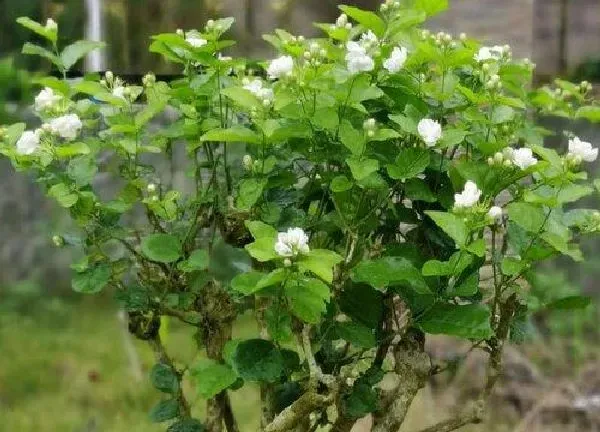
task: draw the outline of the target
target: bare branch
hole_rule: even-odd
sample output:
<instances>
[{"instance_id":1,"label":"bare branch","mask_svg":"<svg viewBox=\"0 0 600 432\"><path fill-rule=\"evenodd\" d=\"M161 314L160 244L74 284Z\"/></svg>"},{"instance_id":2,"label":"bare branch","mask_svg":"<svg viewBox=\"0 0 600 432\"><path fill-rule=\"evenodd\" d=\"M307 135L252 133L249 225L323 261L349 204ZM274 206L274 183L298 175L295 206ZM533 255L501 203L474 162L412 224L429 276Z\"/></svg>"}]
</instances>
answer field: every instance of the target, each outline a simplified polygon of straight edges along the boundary
<instances>
[{"instance_id":1,"label":"bare branch","mask_svg":"<svg viewBox=\"0 0 600 432\"><path fill-rule=\"evenodd\" d=\"M331 395L327 396L318 394L314 392L310 391L303 395L293 403L276 416L272 422L265 428L265 432L286 432L291 430L315 410L324 408L332 402L333 398Z\"/></svg>"}]
</instances>

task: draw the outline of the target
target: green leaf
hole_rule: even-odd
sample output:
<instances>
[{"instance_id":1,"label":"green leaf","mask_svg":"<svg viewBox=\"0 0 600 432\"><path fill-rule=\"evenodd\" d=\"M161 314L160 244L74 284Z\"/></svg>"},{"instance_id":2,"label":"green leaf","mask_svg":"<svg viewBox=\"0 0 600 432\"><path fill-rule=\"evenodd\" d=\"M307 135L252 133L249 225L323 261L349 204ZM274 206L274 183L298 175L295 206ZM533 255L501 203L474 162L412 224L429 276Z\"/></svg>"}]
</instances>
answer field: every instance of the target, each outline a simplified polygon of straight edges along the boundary
<instances>
[{"instance_id":1,"label":"green leaf","mask_svg":"<svg viewBox=\"0 0 600 432\"><path fill-rule=\"evenodd\" d=\"M254 241L254 242L246 245L245 248L248 253L255 259L260 262L266 262L275 259L279 257L275 251L274 247L276 242L272 239L264 237Z\"/></svg>"},{"instance_id":2,"label":"green leaf","mask_svg":"<svg viewBox=\"0 0 600 432\"><path fill-rule=\"evenodd\" d=\"M261 288L257 288L258 282L265 277L265 274L260 272L254 271L250 271L252 272L243 273L236 276L231 280L231 288L235 291L245 295L250 295L258 291Z\"/></svg>"},{"instance_id":3,"label":"green leaf","mask_svg":"<svg viewBox=\"0 0 600 432\"><path fill-rule=\"evenodd\" d=\"M166 432L205 432L205 429L202 423L198 420L190 418L186 418L178 421L169 426Z\"/></svg>"},{"instance_id":4,"label":"green leaf","mask_svg":"<svg viewBox=\"0 0 600 432\"><path fill-rule=\"evenodd\" d=\"M270 143L278 143L283 142L292 138L306 138L310 136L311 130L307 123L285 119L267 119L263 125L263 131Z\"/></svg>"},{"instance_id":5,"label":"green leaf","mask_svg":"<svg viewBox=\"0 0 600 432\"><path fill-rule=\"evenodd\" d=\"M507 212L510 220L518 225L527 231L534 233L538 233L542 230L546 220L546 215L542 207L533 204L521 202L515 202L507 205Z\"/></svg>"},{"instance_id":6,"label":"green leaf","mask_svg":"<svg viewBox=\"0 0 600 432\"><path fill-rule=\"evenodd\" d=\"M302 256L298 262L298 268L300 272L311 272L325 281L331 283L333 279L333 268L344 259L335 252L323 249L310 250L309 254Z\"/></svg>"},{"instance_id":7,"label":"green leaf","mask_svg":"<svg viewBox=\"0 0 600 432\"><path fill-rule=\"evenodd\" d=\"M521 273L527 266L527 262L521 260L515 257L504 257L501 263L501 270L504 275L513 276Z\"/></svg>"},{"instance_id":8,"label":"green leaf","mask_svg":"<svg viewBox=\"0 0 600 432\"><path fill-rule=\"evenodd\" d=\"M386 27L385 23L379 16L372 12L363 10L352 6L341 5L337 7L343 11L343 12L363 26L367 29L372 30L375 35L380 38L384 35Z\"/></svg>"},{"instance_id":9,"label":"green leaf","mask_svg":"<svg viewBox=\"0 0 600 432\"><path fill-rule=\"evenodd\" d=\"M279 284L284 281L287 274L286 270L282 268L274 270L268 274L264 276L261 280L259 280L256 286L256 290L261 290L268 287Z\"/></svg>"},{"instance_id":10,"label":"green leaf","mask_svg":"<svg viewBox=\"0 0 600 432\"><path fill-rule=\"evenodd\" d=\"M264 223L260 221L245 221L245 225L249 230L254 239L265 238L271 239L275 241L278 235L277 230L271 226Z\"/></svg>"},{"instance_id":11,"label":"green leaf","mask_svg":"<svg viewBox=\"0 0 600 432\"><path fill-rule=\"evenodd\" d=\"M417 124L413 118L400 114L394 115L390 115L387 117L395 123L399 125L402 130L406 133L413 135L417 135Z\"/></svg>"},{"instance_id":12,"label":"green leaf","mask_svg":"<svg viewBox=\"0 0 600 432\"><path fill-rule=\"evenodd\" d=\"M69 70L77 61L89 53L97 49L103 48L107 45L103 42L91 41L83 40L79 40L65 47L60 56L63 66L65 70Z\"/></svg>"},{"instance_id":13,"label":"green leaf","mask_svg":"<svg viewBox=\"0 0 600 432\"><path fill-rule=\"evenodd\" d=\"M367 159L355 157L346 159L346 162L350 168L354 178L359 181L366 178L371 174L375 172L379 169L379 162L374 159Z\"/></svg>"},{"instance_id":14,"label":"green leaf","mask_svg":"<svg viewBox=\"0 0 600 432\"><path fill-rule=\"evenodd\" d=\"M27 17L20 17L16 19L17 23L30 30L41 36L46 39L52 42L56 42L57 38L57 31L48 29L44 26L37 22Z\"/></svg>"},{"instance_id":15,"label":"green leaf","mask_svg":"<svg viewBox=\"0 0 600 432\"><path fill-rule=\"evenodd\" d=\"M72 287L74 291L86 294L93 294L101 292L111 279L111 267L107 264L99 264L73 276L72 281Z\"/></svg>"},{"instance_id":16,"label":"green leaf","mask_svg":"<svg viewBox=\"0 0 600 432\"><path fill-rule=\"evenodd\" d=\"M236 206L241 210L250 210L258 201L262 194L267 182L264 178L253 178L242 179L239 184L239 190L236 202Z\"/></svg>"},{"instance_id":17,"label":"green leaf","mask_svg":"<svg viewBox=\"0 0 600 432\"><path fill-rule=\"evenodd\" d=\"M477 304L463 305L457 305L445 303L438 303L428 310L417 320L417 324L423 331L433 334L445 334L470 339L487 339L493 334L490 324L490 311L486 306Z\"/></svg>"},{"instance_id":18,"label":"green leaf","mask_svg":"<svg viewBox=\"0 0 600 432\"><path fill-rule=\"evenodd\" d=\"M233 366L239 375L246 381L258 382L262 381L267 382L276 382L281 376L284 371L284 362L283 357L280 351L272 342L261 339L250 339L239 343L232 357Z\"/></svg>"},{"instance_id":19,"label":"green leaf","mask_svg":"<svg viewBox=\"0 0 600 432\"><path fill-rule=\"evenodd\" d=\"M177 261L180 257L182 253L182 248L181 243L177 237L167 234L160 234L152 234L144 238L141 243L141 251L150 260L163 263L171 263Z\"/></svg>"},{"instance_id":20,"label":"green leaf","mask_svg":"<svg viewBox=\"0 0 600 432\"><path fill-rule=\"evenodd\" d=\"M352 188L353 184L352 183L346 176L340 175L332 179L330 186L332 192L337 193L343 192L348 190Z\"/></svg>"},{"instance_id":21,"label":"green leaf","mask_svg":"<svg viewBox=\"0 0 600 432\"><path fill-rule=\"evenodd\" d=\"M435 211L426 211L425 213L449 236L454 240L459 247L464 247L468 239L469 232L467 227L462 218L450 213Z\"/></svg>"},{"instance_id":22,"label":"green leaf","mask_svg":"<svg viewBox=\"0 0 600 432\"><path fill-rule=\"evenodd\" d=\"M283 343L292 341L294 337L292 326L292 317L280 302L276 302L265 310L265 316L264 316L269 334L273 340L279 343Z\"/></svg>"},{"instance_id":23,"label":"green leaf","mask_svg":"<svg viewBox=\"0 0 600 432\"><path fill-rule=\"evenodd\" d=\"M468 297L473 296L478 293L479 287L479 270L477 270L466 277L456 285L453 288L450 292L448 297Z\"/></svg>"},{"instance_id":24,"label":"green leaf","mask_svg":"<svg viewBox=\"0 0 600 432\"><path fill-rule=\"evenodd\" d=\"M459 251L452 255L449 261L443 262L436 260L427 261L423 266L422 271L423 276L439 276L460 275L473 261L473 256L469 254Z\"/></svg>"},{"instance_id":25,"label":"green leaf","mask_svg":"<svg viewBox=\"0 0 600 432\"><path fill-rule=\"evenodd\" d=\"M294 280L288 281L285 286L285 294L288 299L292 313L305 322L313 324L317 324L326 310L326 305L330 298L331 294L329 287L324 283L318 279L310 278L300 278Z\"/></svg>"},{"instance_id":26,"label":"green leaf","mask_svg":"<svg viewBox=\"0 0 600 432\"><path fill-rule=\"evenodd\" d=\"M32 55L36 55L45 58L51 62L58 67L62 67L62 64L60 58L50 51L44 48L34 44L28 42L23 45L22 52L23 54Z\"/></svg>"},{"instance_id":27,"label":"green leaf","mask_svg":"<svg viewBox=\"0 0 600 432\"><path fill-rule=\"evenodd\" d=\"M334 331L335 337L349 342L357 348L370 349L375 347L377 343L374 330L362 324L348 321L350 322L339 322L335 323Z\"/></svg>"},{"instance_id":28,"label":"green leaf","mask_svg":"<svg viewBox=\"0 0 600 432\"><path fill-rule=\"evenodd\" d=\"M428 150L419 148L412 147L410 148L401 148L395 162L393 165L387 165L388 174L395 180L408 179L415 177L423 172L428 166L430 162L430 153Z\"/></svg>"},{"instance_id":29,"label":"green leaf","mask_svg":"<svg viewBox=\"0 0 600 432\"><path fill-rule=\"evenodd\" d=\"M463 130L457 129L447 129L443 131L442 137L436 148L445 148L461 144L465 139L469 132Z\"/></svg>"},{"instance_id":30,"label":"green leaf","mask_svg":"<svg viewBox=\"0 0 600 432\"><path fill-rule=\"evenodd\" d=\"M78 187L82 187L91 183L97 172L98 167L96 161L93 157L87 157L83 156L72 159L69 163L67 169L67 173L71 179L73 179Z\"/></svg>"},{"instance_id":31,"label":"green leaf","mask_svg":"<svg viewBox=\"0 0 600 432\"><path fill-rule=\"evenodd\" d=\"M230 88L221 89L221 93L229 98L241 107L249 109L260 106L262 104L258 99L253 93L246 89L241 87L230 87Z\"/></svg>"},{"instance_id":32,"label":"green leaf","mask_svg":"<svg viewBox=\"0 0 600 432\"><path fill-rule=\"evenodd\" d=\"M440 13L448 9L448 0L416 0L414 8L424 11L428 16L432 16Z\"/></svg>"},{"instance_id":33,"label":"green leaf","mask_svg":"<svg viewBox=\"0 0 600 432\"><path fill-rule=\"evenodd\" d=\"M467 246L466 249L468 251L479 257L484 257L486 252L486 244L485 239L481 238L477 240L476 240Z\"/></svg>"},{"instance_id":34,"label":"green leaf","mask_svg":"<svg viewBox=\"0 0 600 432\"><path fill-rule=\"evenodd\" d=\"M594 123L600 122L600 106L583 106L577 110L576 114L576 118L584 118Z\"/></svg>"},{"instance_id":35,"label":"green leaf","mask_svg":"<svg viewBox=\"0 0 600 432\"><path fill-rule=\"evenodd\" d=\"M191 253L188 259L179 263L178 266L179 269L187 273L197 271L203 271L208 269L209 263L209 258L208 251L204 249L197 249Z\"/></svg>"},{"instance_id":36,"label":"green leaf","mask_svg":"<svg viewBox=\"0 0 600 432\"><path fill-rule=\"evenodd\" d=\"M72 193L68 186L64 183L60 183L52 186L48 191L48 196L49 196L57 200L57 201L62 207L69 208L75 205L80 197L76 193Z\"/></svg>"},{"instance_id":37,"label":"green leaf","mask_svg":"<svg viewBox=\"0 0 600 432\"><path fill-rule=\"evenodd\" d=\"M345 416L354 419L358 419L363 417L372 412L376 411L378 407L378 394L369 384L359 379L352 388L351 392L344 400L343 408Z\"/></svg>"},{"instance_id":38,"label":"green leaf","mask_svg":"<svg viewBox=\"0 0 600 432\"><path fill-rule=\"evenodd\" d=\"M209 359L201 359L191 368L191 376L193 377L196 389L199 395L205 399L209 399L215 396L235 383L238 378L237 374L228 366Z\"/></svg>"},{"instance_id":39,"label":"green leaf","mask_svg":"<svg viewBox=\"0 0 600 432\"><path fill-rule=\"evenodd\" d=\"M508 106L504 106L500 105L502 106L497 106L493 109L491 119L492 123L496 124L500 124L512 121L515 116L515 110Z\"/></svg>"},{"instance_id":40,"label":"green leaf","mask_svg":"<svg viewBox=\"0 0 600 432\"><path fill-rule=\"evenodd\" d=\"M202 141L227 142L240 142L254 144L261 143L262 139L260 135L250 129L237 125L227 129L218 128L211 130L204 134L200 139Z\"/></svg>"},{"instance_id":41,"label":"green leaf","mask_svg":"<svg viewBox=\"0 0 600 432\"><path fill-rule=\"evenodd\" d=\"M354 268L351 275L354 282L362 282L368 284L377 289L382 291L391 286L402 284L410 287L420 294L424 294L431 293L419 270L407 259L399 257L384 257L375 260L363 261Z\"/></svg>"},{"instance_id":42,"label":"green leaf","mask_svg":"<svg viewBox=\"0 0 600 432\"><path fill-rule=\"evenodd\" d=\"M16 123L9 126L5 128L4 138L5 142L10 146L14 146L17 141L25 130L27 125L24 123Z\"/></svg>"},{"instance_id":43,"label":"green leaf","mask_svg":"<svg viewBox=\"0 0 600 432\"><path fill-rule=\"evenodd\" d=\"M578 310L587 308L592 302L591 298L584 296L568 296L551 302L545 305L545 309L556 310Z\"/></svg>"},{"instance_id":44,"label":"green leaf","mask_svg":"<svg viewBox=\"0 0 600 432\"><path fill-rule=\"evenodd\" d=\"M174 394L179 390L179 383L178 378L174 370L169 366L163 363L156 363L150 372L150 379L152 384L156 389L161 391L165 393Z\"/></svg>"},{"instance_id":45,"label":"green leaf","mask_svg":"<svg viewBox=\"0 0 600 432\"><path fill-rule=\"evenodd\" d=\"M169 399L160 402L155 406L154 406L150 412L149 417L152 422L157 423L165 422L165 421L173 419L179 415L179 405L177 399Z\"/></svg>"},{"instance_id":46,"label":"green leaf","mask_svg":"<svg viewBox=\"0 0 600 432\"><path fill-rule=\"evenodd\" d=\"M356 156L360 156L364 153L365 147L365 141L364 134L353 127L349 121L345 120L341 123L339 133L340 139L343 145L350 150L351 153Z\"/></svg>"}]
</instances>

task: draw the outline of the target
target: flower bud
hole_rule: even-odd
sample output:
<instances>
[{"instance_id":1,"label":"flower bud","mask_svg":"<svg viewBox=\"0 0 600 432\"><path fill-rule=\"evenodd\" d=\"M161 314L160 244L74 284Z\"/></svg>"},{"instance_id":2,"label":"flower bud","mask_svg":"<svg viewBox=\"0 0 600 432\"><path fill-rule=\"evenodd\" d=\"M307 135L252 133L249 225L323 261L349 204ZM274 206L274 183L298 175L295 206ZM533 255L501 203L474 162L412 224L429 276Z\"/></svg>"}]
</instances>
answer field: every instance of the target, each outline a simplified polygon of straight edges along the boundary
<instances>
[{"instance_id":1,"label":"flower bud","mask_svg":"<svg viewBox=\"0 0 600 432\"><path fill-rule=\"evenodd\" d=\"M58 235L54 235L52 238L52 240L53 244L57 247L61 247L64 246L64 238Z\"/></svg>"},{"instance_id":2,"label":"flower bud","mask_svg":"<svg viewBox=\"0 0 600 432\"><path fill-rule=\"evenodd\" d=\"M56 22L51 18L48 18L46 22L45 28L46 30L55 32L58 30L58 26Z\"/></svg>"},{"instance_id":3,"label":"flower bud","mask_svg":"<svg viewBox=\"0 0 600 432\"><path fill-rule=\"evenodd\" d=\"M209 19L206 24L206 28L210 30L211 29L213 29L215 25L215 21L213 19Z\"/></svg>"},{"instance_id":4,"label":"flower bud","mask_svg":"<svg viewBox=\"0 0 600 432\"><path fill-rule=\"evenodd\" d=\"M184 32L183 30L179 28L179 29L176 30L176 34L182 37L184 36Z\"/></svg>"},{"instance_id":5,"label":"flower bud","mask_svg":"<svg viewBox=\"0 0 600 432\"><path fill-rule=\"evenodd\" d=\"M485 72L488 72L490 68L490 65L488 63L484 63L482 66L482 70Z\"/></svg>"},{"instance_id":6,"label":"flower bud","mask_svg":"<svg viewBox=\"0 0 600 432\"><path fill-rule=\"evenodd\" d=\"M147 189L148 193L152 194L156 192L157 189L156 184L152 183L150 183L147 185Z\"/></svg>"},{"instance_id":7,"label":"flower bud","mask_svg":"<svg viewBox=\"0 0 600 432\"><path fill-rule=\"evenodd\" d=\"M284 263L285 268L286 267L291 267L292 263L290 259L289 258L285 258L283 263Z\"/></svg>"},{"instance_id":8,"label":"flower bud","mask_svg":"<svg viewBox=\"0 0 600 432\"><path fill-rule=\"evenodd\" d=\"M271 100L266 98L262 100L262 103L264 107L267 107L271 105Z\"/></svg>"},{"instance_id":9,"label":"flower bud","mask_svg":"<svg viewBox=\"0 0 600 432\"><path fill-rule=\"evenodd\" d=\"M492 166L493 164L494 166L494 159L492 157L488 157L487 161L488 165Z\"/></svg>"},{"instance_id":10,"label":"flower bud","mask_svg":"<svg viewBox=\"0 0 600 432\"><path fill-rule=\"evenodd\" d=\"M252 157L248 154L247 154L243 156L242 162L245 169L249 171L251 170L253 165L253 161Z\"/></svg>"},{"instance_id":11,"label":"flower bud","mask_svg":"<svg viewBox=\"0 0 600 432\"><path fill-rule=\"evenodd\" d=\"M112 83L114 79L114 75L112 71L111 72L110 70L105 73L105 78L108 83Z\"/></svg>"},{"instance_id":12,"label":"flower bud","mask_svg":"<svg viewBox=\"0 0 600 432\"><path fill-rule=\"evenodd\" d=\"M460 32L459 39L464 42L465 40L466 42L467 37L466 33L462 32L461 34Z\"/></svg>"},{"instance_id":13,"label":"flower bud","mask_svg":"<svg viewBox=\"0 0 600 432\"><path fill-rule=\"evenodd\" d=\"M494 161L499 164L501 164L504 160L504 155L500 152L496 152L494 155Z\"/></svg>"},{"instance_id":14,"label":"flower bud","mask_svg":"<svg viewBox=\"0 0 600 432\"><path fill-rule=\"evenodd\" d=\"M345 27L347 30L351 30L353 26L352 25L351 23L347 23L345 26Z\"/></svg>"},{"instance_id":15,"label":"flower bud","mask_svg":"<svg viewBox=\"0 0 600 432\"><path fill-rule=\"evenodd\" d=\"M303 42L305 41L305 37L303 35L299 35L297 38L298 42Z\"/></svg>"}]
</instances>

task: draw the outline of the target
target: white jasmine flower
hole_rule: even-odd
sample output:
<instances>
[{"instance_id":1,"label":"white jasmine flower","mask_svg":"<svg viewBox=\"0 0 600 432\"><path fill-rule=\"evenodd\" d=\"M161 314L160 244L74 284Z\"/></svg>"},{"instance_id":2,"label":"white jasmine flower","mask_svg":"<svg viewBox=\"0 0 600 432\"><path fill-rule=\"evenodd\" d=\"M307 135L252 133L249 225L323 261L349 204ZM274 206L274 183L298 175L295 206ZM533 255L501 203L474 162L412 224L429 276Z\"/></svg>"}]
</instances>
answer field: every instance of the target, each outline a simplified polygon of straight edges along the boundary
<instances>
[{"instance_id":1,"label":"white jasmine flower","mask_svg":"<svg viewBox=\"0 0 600 432\"><path fill-rule=\"evenodd\" d=\"M117 86L113 88L112 93L113 96L126 100L125 93L125 87L123 86Z\"/></svg>"},{"instance_id":2,"label":"white jasmine flower","mask_svg":"<svg viewBox=\"0 0 600 432\"><path fill-rule=\"evenodd\" d=\"M375 65L374 60L367 54L366 50L363 46L356 42L352 41L347 43L347 53L345 57L347 64L348 69L351 74L355 74L361 72L365 72L373 70Z\"/></svg>"},{"instance_id":3,"label":"white jasmine flower","mask_svg":"<svg viewBox=\"0 0 600 432\"><path fill-rule=\"evenodd\" d=\"M363 33L361 36L360 41L363 46L365 46L369 47L378 43L378 39L376 35L370 30L366 33Z\"/></svg>"},{"instance_id":4,"label":"white jasmine flower","mask_svg":"<svg viewBox=\"0 0 600 432\"><path fill-rule=\"evenodd\" d=\"M200 34L196 32L189 32L185 39L188 44L195 48L199 48L207 44L208 42L200 36Z\"/></svg>"},{"instance_id":5,"label":"white jasmine flower","mask_svg":"<svg viewBox=\"0 0 600 432\"><path fill-rule=\"evenodd\" d=\"M40 140L40 129L33 131L25 131L21 136L16 143L16 149L18 154L25 155L31 155L36 151L39 146Z\"/></svg>"},{"instance_id":6,"label":"white jasmine flower","mask_svg":"<svg viewBox=\"0 0 600 432\"><path fill-rule=\"evenodd\" d=\"M34 106L36 111L40 112L46 110L44 109L52 108L56 103L62 99L62 96L54 93L53 88L45 87L35 98Z\"/></svg>"},{"instance_id":7,"label":"white jasmine flower","mask_svg":"<svg viewBox=\"0 0 600 432\"><path fill-rule=\"evenodd\" d=\"M51 120L49 122L52 132L68 140L72 140L76 138L82 127L82 122L76 114L69 114Z\"/></svg>"},{"instance_id":8,"label":"white jasmine flower","mask_svg":"<svg viewBox=\"0 0 600 432\"><path fill-rule=\"evenodd\" d=\"M262 100L267 100L271 101L274 97L273 89L263 86L263 81L259 79L255 79L242 87L247 90L248 90L252 93L258 98Z\"/></svg>"},{"instance_id":9,"label":"white jasmine flower","mask_svg":"<svg viewBox=\"0 0 600 432\"><path fill-rule=\"evenodd\" d=\"M474 182L470 181L465 182L464 190L460 193L455 195L455 208L469 208L476 204L479 200L482 193Z\"/></svg>"},{"instance_id":10,"label":"white jasmine flower","mask_svg":"<svg viewBox=\"0 0 600 432\"><path fill-rule=\"evenodd\" d=\"M428 147L433 147L441 139L442 135L442 128L440 123L436 121L431 119L426 118L421 120L418 124L417 129L418 133Z\"/></svg>"},{"instance_id":11,"label":"white jasmine flower","mask_svg":"<svg viewBox=\"0 0 600 432\"><path fill-rule=\"evenodd\" d=\"M285 232L279 233L274 248L278 255L284 257L291 257L296 256L299 254L309 254L308 237L302 228L290 228Z\"/></svg>"},{"instance_id":12,"label":"white jasmine flower","mask_svg":"<svg viewBox=\"0 0 600 432\"><path fill-rule=\"evenodd\" d=\"M267 69L267 73L270 79L277 79L291 74L294 66L293 59L291 56L282 56L271 61Z\"/></svg>"},{"instance_id":13,"label":"white jasmine flower","mask_svg":"<svg viewBox=\"0 0 600 432\"><path fill-rule=\"evenodd\" d=\"M528 148L521 148L519 149L513 150L512 155L512 161L515 165L524 170L537 163L538 161L533 155L532 149Z\"/></svg>"},{"instance_id":14,"label":"white jasmine flower","mask_svg":"<svg viewBox=\"0 0 600 432\"><path fill-rule=\"evenodd\" d=\"M503 211L501 207L497 206L492 206L488 212L488 216L493 219L496 220L502 217L503 213Z\"/></svg>"},{"instance_id":15,"label":"white jasmine flower","mask_svg":"<svg viewBox=\"0 0 600 432\"><path fill-rule=\"evenodd\" d=\"M386 70L391 73L396 73L401 70L403 66L406 61L408 54L407 48L401 47L394 47L394 48L389 58L384 61L383 65Z\"/></svg>"},{"instance_id":16,"label":"white jasmine flower","mask_svg":"<svg viewBox=\"0 0 600 432\"><path fill-rule=\"evenodd\" d=\"M590 142L581 141L579 137L575 137L569 140L568 149L568 154L573 157L578 157L582 160L586 162L593 162L597 159L598 155L598 148L593 148Z\"/></svg>"},{"instance_id":17,"label":"white jasmine flower","mask_svg":"<svg viewBox=\"0 0 600 432\"><path fill-rule=\"evenodd\" d=\"M342 14L337 18L336 22L336 26L340 28L341 28L345 27L348 22L348 18L346 14Z\"/></svg>"},{"instance_id":18,"label":"white jasmine flower","mask_svg":"<svg viewBox=\"0 0 600 432\"><path fill-rule=\"evenodd\" d=\"M58 29L58 25L57 24L52 18L48 18L46 22L45 29L51 31L55 31Z\"/></svg>"},{"instance_id":19,"label":"white jasmine flower","mask_svg":"<svg viewBox=\"0 0 600 432\"><path fill-rule=\"evenodd\" d=\"M497 60L501 59L504 53L504 47L500 46L496 46L490 47L485 46L480 48L478 52L474 55L474 59L479 62L482 62L490 60Z\"/></svg>"}]
</instances>

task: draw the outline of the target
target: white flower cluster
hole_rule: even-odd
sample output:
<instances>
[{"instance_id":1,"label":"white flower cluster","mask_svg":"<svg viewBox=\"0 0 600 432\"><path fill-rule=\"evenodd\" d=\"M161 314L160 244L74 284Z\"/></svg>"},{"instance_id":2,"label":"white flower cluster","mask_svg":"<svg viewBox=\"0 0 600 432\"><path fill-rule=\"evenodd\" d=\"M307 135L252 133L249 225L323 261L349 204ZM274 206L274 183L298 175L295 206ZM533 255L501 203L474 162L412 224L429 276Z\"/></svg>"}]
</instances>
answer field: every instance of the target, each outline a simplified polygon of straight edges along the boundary
<instances>
[{"instance_id":1,"label":"white flower cluster","mask_svg":"<svg viewBox=\"0 0 600 432\"><path fill-rule=\"evenodd\" d=\"M524 170L538 163L538 159L533 154L532 150L526 147L515 149L508 147L499 152L496 153L493 158L488 158L488 165L503 165L507 167L516 166L523 170Z\"/></svg>"},{"instance_id":2,"label":"white flower cluster","mask_svg":"<svg viewBox=\"0 0 600 432\"><path fill-rule=\"evenodd\" d=\"M69 140L74 140L77 136L82 128L82 122L76 114L68 114L63 116L53 119L49 121L49 128L52 133L58 135L63 138Z\"/></svg>"},{"instance_id":3,"label":"white flower cluster","mask_svg":"<svg viewBox=\"0 0 600 432\"><path fill-rule=\"evenodd\" d=\"M58 30L58 26L56 22L51 18L48 18L45 25L45 29L48 31L56 32Z\"/></svg>"},{"instance_id":4,"label":"white flower cluster","mask_svg":"<svg viewBox=\"0 0 600 432\"><path fill-rule=\"evenodd\" d=\"M594 162L598 157L598 148L593 148L591 143L583 141L578 137L574 137L568 141L568 153L567 158L575 164L577 165L584 161L587 162Z\"/></svg>"},{"instance_id":5,"label":"white flower cluster","mask_svg":"<svg viewBox=\"0 0 600 432\"><path fill-rule=\"evenodd\" d=\"M300 254L308 254L310 250L308 244L308 237L303 229L297 227L288 229L287 232L283 232L279 233L274 246L275 252L282 257L294 257Z\"/></svg>"},{"instance_id":6,"label":"white flower cluster","mask_svg":"<svg viewBox=\"0 0 600 432\"><path fill-rule=\"evenodd\" d=\"M442 138L442 128L440 123L434 120L427 118L420 120L417 126L417 131L419 135L428 147L432 147L436 145L438 141Z\"/></svg>"},{"instance_id":7,"label":"white flower cluster","mask_svg":"<svg viewBox=\"0 0 600 432\"><path fill-rule=\"evenodd\" d=\"M383 66L388 72L392 73L396 73L400 71L404 65L406 61L408 56L408 50L404 47L394 47L390 57L383 62Z\"/></svg>"},{"instance_id":8,"label":"white flower cluster","mask_svg":"<svg viewBox=\"0 0 600 432\"><path fill-rule=\"evenodd\" d=\"M485 46L481 47L478 52L474 56L474 60L479 62L494 61L500 60L504 58L510 58L511 54L511 50L509 45L501 46L497 45L492 47Z\"/></svg>"},{"instance_id":9,"label":"white flower cluster","mask_svg":"<svg viewBox=\"0 0 600 432\"><path fill-rule=\"evenodd\" d=\"M348 71L352 74L363 72L373 71L375 64L373 58L368 55L366 50L360 43L353 41L349 41L346 46L347 50L345 58Z\"/></svg>"},{"instance_id":10,"label":"white flower cluster","mask_svg":"<svg viewBox=\"0 0 600 432\"><path fill-rule=\"evenodd\" d=\"M375 119L374 118L370 118L366 120L365 120L363 124L363 128L365 131L368 137L373 137L375 134L377 127L377 123Z\"/></svg>"},{"instance_id":11,"label":"white flower cluster","mask_svg":"<svg viewBox=\"0 0 600 432\"><path fill-rule=\"evenodd\" d=\"M385 0L385 1L380 7L381 12L386 12L386 11L400 8L401 4L400 1L396 0Z\"/></svg>"},{"instance_id":12,"label":"white flower cluster","mask_svg":"<svg viewBox=\"0 0 600 432\"><path fill-rule=\"evenodd\" d=\"M487 214L491 219L495 221L499 220L502 216L503 215L503 211L501 207L497 206L492 206L494 207L491 207Z\"/></svg>"},{"instance_id":13,"label":"white flower cluster","mask_svg":"<svg viewBox=\"0 0 600 432\"><path fill-rule=\"evenodd\" d=\"M23 155L31 155L39 148L41 131L42 130L38 129L34 131L25 131L21 136L16 143L16 150L18 154Z\"/></svg>"},{"instance_id":14,"label":"white flower cluster","mask_svg":"<svg viewBox=\"0 0 600 432\"><path fill-rule=\"evenodd\" d=\"M195 48L199 48L204 46L208 43L206 39L202 38L200 34L196 31L192 30L187 33L185 37L185 41L191 46Z\"/></svg>"},{"instance_id":15,"label":"white flower cluster","mask_svg":"<svg viewBox=\"0 0 600 432\"><path fill-rule=\"evenodd\" d=\"M327 50L319 45L317 42L313 42L309 45L309 49L304 52L303 55L306 61L310 64L316 66L320 66L327 55Z\"/></svg>"},{"instance_id":16,"label":"white flower cluster","mask_svg":"<svg viewBox=\"0 0 600 432\"><path fill-rule=\"evenodd\" d=\"M43 88L35 98L34 103L35 111L40 112L54 108L57 103L62 99L62 95L54 93L53 89L48 87Z\"/></svg>"},{"instance_id":17,"label":"white flower cluster","mask_svg":"<svg viewBox=\"0 0 600 432\"><path fill-rule=\"evenodd\" d=\"M267 69L267 74L270 79L277 79L288 76L291 76L293 70L294 64L292 56L282 56L271 61Z\"/></svg>"},{"instance_id":18,"label":"white flower cluster","mask_svg":"<svg viewBox=\"0 0 600 432\"><path fill-rule=\"evenodd\" d=\"M249 91L262 101L263 105L268 106L272 102L274 98L274 94L272 89L264 86L263 80L257 78L250 81L248 78L244 78L243 83L243 88Z\"/></svg>"},{"instance_id":19,"label":"white flower cluster","mask_svg":"<svg viewBox=\"0 0 600 432\"><path fill-rule=\"evenodd\" d=\"M351 30L353 26L351 25L353 24L348 21L348 18L346 14L341 14L336 20L336 22L334 26L332 26L332 29L339 28L344 28L348 30Z\"/></svg>"},{"instance_id":20,"label":"white flower cluster","mask_svg":"<svg viewBox=\"0 0 600 432\"><path fill-rule=\"evenodd\" d=\"M475 205L479 200L481 196L482 192L474 182L469 180L465 183L464 190L460 193L454 195L455 201L455 208L469 208Z\"/></svg>"}]
</instances>

